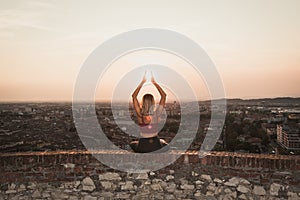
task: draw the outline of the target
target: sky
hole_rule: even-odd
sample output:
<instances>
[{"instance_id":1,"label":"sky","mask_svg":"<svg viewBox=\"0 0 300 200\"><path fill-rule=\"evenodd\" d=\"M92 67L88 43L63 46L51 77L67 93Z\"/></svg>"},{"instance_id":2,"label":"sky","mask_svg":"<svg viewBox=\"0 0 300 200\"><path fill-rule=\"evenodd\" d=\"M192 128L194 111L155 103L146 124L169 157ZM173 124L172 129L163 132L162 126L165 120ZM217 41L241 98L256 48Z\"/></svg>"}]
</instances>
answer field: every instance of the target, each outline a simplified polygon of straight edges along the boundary
<instances>
[{"instance_id":1,"label":"sky","mask_svg":"<svg viewBox=\"0 0 300 200\"><path fill-rule=\"evenodd\" d=\"M0 1L0 101L71 101L77 76L84 62L93 50L113 36L128 31L141 28L159 28L171 30L185 35L200 45L214 62L222 79L227 98L241 98L245 99L271 97L300 97L300 36L300 0L294 0L217 0L161 1L157 0L147 1L139 0L133 1L82 1L75 0L45 1L32 0L24 1L18 0ZM102 92L96 92L96 99L109 99L114 95L112 91L130 71L133 76L130 83L126 83L127 88L134 88L141 80L145 66L138 68L138 65L160 62L166 67L182 75L187 71L188 82L192 87L196 97L200 99L209 99L209 94L202 77L190 77L188 73L193 74L191 70L185 70L184 65L189 65L174 56L159 52L144 51L125 56L111 65L105 77L99 81L99 85L105 86ZM176 80L158 68L154 69L150 67L148 71L153 70L157 82L171 83ZM164 88L169 92L183 89L179 83L175 89L164 83ZM118 74L119 67L123 67L123 74ZM153 88L149 83L149 90L155 92ZM135 70L131 66L137 67Z\"/></svg>"}]
</instances>

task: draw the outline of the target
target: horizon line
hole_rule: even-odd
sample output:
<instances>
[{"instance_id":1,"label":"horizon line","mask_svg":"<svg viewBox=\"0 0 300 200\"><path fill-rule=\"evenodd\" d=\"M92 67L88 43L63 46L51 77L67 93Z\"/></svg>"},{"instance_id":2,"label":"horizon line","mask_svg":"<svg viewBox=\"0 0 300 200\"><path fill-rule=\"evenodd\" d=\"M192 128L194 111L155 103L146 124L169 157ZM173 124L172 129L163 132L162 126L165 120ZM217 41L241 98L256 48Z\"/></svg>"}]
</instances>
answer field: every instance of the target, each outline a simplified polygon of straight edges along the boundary
<instances>
[{"instance_id":1,"label":"horizon line","mask_svg":"<svg viewBox=\"0 0 300 200\"><path fill-rule=\"evenodd\" d=\"M300 96L296 97L286 96L279 96L275 97L263 97L245 98L239 97L225 98L207 99L197 100L197 101L201 102L210 101L227 100L251 100L270 99L275 99L284 98L295 99L300 98ZM73 101L71 100L0 100L0 103L73 103ZM106 103L113 102L110 100L98 100L100 99L93 101L96 103ZM188 100L184 100L181 102L192 102L196 100L191 100L186 99ZM127 101L120 100L118 101L115 102L126 103L127 103ZM77 101L81 103L87 102L89 101L83 100L81 101ZM167 103L173 102L176 100L169 100L171 101L167 101Z\"/></svg>"}]
</instances>

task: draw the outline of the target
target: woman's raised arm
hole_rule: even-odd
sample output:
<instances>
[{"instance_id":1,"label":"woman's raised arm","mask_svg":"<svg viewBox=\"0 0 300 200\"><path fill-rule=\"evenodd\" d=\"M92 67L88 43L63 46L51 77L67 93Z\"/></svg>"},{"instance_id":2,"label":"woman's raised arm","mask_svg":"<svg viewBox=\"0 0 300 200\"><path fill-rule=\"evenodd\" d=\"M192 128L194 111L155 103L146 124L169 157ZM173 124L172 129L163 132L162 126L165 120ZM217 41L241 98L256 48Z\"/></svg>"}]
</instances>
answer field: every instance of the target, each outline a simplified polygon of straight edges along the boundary
<instances>
[{"instance_id":1,"label":"woman's raised arm","mask_svg":"<svg viewBox=\"0 0 300 200\"><path fill-rule=\"evenodd\" d=\"M160 86L155 80L153 76L153 74L151 80L151 81L155 87L156 87L159 92L161 96L161 98L159 104L159 105L163 107L165 104L166 100L166 96L167 96L165 92L164 91Z\"/></svg>"},{"instance_id":2,"label":"woman's raised arm","mask_svg":"<svg viewBox=\"0 0 300 200\"><path fill-rule=\"evenodd\" d=\"M144 76L141 82L135 90L132 95L133 103L134 108L139 118L140 117L142 116L141 114L141 110L140 105L137 98L139 92L143 85L146 81L146 71L144 75Z\"/></svg>"}]
</instances>

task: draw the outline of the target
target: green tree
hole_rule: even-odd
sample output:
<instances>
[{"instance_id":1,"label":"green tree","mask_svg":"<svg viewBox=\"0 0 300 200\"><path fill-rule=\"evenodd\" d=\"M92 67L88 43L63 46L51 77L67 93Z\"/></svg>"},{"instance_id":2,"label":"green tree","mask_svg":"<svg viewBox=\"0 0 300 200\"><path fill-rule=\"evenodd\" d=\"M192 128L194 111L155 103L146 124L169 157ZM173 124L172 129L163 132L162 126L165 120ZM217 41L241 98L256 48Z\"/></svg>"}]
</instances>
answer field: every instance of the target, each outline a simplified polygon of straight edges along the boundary
<instances>
[{"instance_id":1,"label":"green tree","mask_svg":"<svg viewBox=\"0 0 300 200\"><path fill-rule=\"evenodd\" d=\"M230 151L234 151L236 147L239 142L237 139L238 135L237 132L233 131L226 131L226 149Z\"/></svg>"}]
</instances>

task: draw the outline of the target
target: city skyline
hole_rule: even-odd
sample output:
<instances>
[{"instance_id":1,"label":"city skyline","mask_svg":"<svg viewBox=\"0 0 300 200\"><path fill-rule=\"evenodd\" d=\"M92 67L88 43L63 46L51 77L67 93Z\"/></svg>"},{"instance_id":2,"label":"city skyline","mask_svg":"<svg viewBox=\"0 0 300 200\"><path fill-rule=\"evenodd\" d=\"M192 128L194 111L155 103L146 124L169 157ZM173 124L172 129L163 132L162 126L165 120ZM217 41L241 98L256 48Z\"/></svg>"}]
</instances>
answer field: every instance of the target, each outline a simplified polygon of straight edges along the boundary
<instances>
[{"instance_id":1,"label":"city skyline","mask_svg":"<svg viewBox=\"0 0 300 200\"><path fill-rule=\"evenodd\" d=\"M93 50L99 45L113 36L129 30L147 27L162 28L178 32L187 36L202 46L215 64L224 83L226 98L235 98L250 99L284 97L300 97L299 61L300 47L300 20L298 13L300 6L300 1L245 1L241 2L232 0L223 2L209 1L193 1L186 3L179 1L154 1L150 3L137 1L123 2L110 2L92 1L88 4L80 1L62 1L58 2L38 1L9 1L0 3L0 69L1 77L0 82L1 102L18 101L72 101L72 94L76 78L82 64ZM209 93L205 87L205 81L200 77L191 78L192 70L186 70L185 63L174 57L166 54L154 52L136 52L117 61L113 64L108 75L101 80L107 86L98 99L110 99L111 90L126 73L132 71L134 67L155 64L161 64L188 78L199 100L209 99ZM172 83L168 75L150 67L158 82ZM128 87L133 88L139 83L142 77L142 73L138 71L133 81L129 83ZM118 75L122 66L124 70Z\"/></svg>"}]
</instances>

